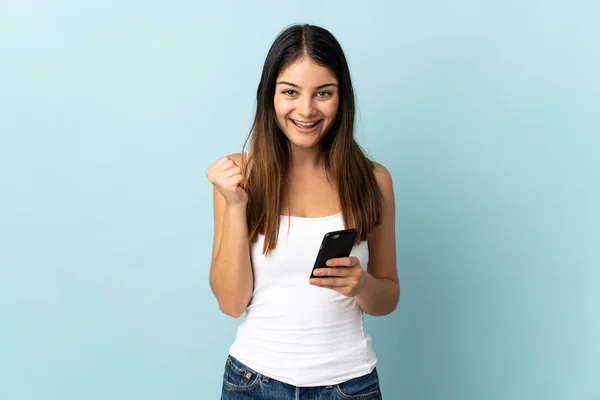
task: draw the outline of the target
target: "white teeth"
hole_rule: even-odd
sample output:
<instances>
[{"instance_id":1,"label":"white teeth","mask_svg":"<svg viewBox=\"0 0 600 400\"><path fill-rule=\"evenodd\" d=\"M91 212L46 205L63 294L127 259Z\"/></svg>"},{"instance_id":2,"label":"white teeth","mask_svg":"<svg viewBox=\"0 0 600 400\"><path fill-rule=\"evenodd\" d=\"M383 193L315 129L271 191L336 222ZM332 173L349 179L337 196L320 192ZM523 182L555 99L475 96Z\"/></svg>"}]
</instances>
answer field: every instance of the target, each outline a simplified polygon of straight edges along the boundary
<instances>
[{"instance_id":1,"label":"white teeth","mask_svg":"<svg viewBox=\"0 0 600 400\"><path fill-rule=\"evenodd\" d=\"M297 125L305 127L311 127L315 125L316 125L316 121L315 123L305 123L297 121L294 121Z\"/></svg>"}]
</instances>

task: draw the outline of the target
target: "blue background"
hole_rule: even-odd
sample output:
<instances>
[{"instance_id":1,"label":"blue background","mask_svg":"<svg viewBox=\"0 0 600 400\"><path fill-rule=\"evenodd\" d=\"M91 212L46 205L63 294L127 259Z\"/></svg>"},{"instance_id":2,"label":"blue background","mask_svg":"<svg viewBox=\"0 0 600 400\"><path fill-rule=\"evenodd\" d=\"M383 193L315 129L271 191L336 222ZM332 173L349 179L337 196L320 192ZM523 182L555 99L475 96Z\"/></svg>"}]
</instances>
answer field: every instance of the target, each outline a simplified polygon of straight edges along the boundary
<instances>
[{"instance_id":1,"label":"blue background","mask_svg":"<svg viewBox=\"0 0 600 400\"><path fill-rule=\"evenodd\" d=\"M402 290L399 308L390 316L366 319L378 357L385 399L514 399L581 400L600 399L600 121L600 8L595 1L493 1L305 2L91 1L58 0L53 2L4 0L0 6L0 400L141 399L218 399L225 357L239 321L221 314L208 284L212 231L212 189L203 171L220 156L240 151L253 117L256 87L267 50L278 33L292 22L312 22L332 30L346 51L358 98L357 139L374 159L385 165L393 175L397 204L398 267Z\"/></svg>"}]
</instances>

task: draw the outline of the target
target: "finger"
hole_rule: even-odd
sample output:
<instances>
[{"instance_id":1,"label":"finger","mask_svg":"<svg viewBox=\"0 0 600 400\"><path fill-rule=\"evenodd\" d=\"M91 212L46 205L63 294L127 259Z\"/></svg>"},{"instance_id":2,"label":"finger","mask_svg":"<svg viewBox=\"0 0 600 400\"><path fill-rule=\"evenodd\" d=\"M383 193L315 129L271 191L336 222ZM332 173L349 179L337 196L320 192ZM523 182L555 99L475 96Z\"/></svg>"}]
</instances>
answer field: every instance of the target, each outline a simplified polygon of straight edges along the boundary
<instances>
[{"instance_id":1,"label":"finger","mask_svg":"<svg viewBox=\"0 0 600 400\"><path fill-rule=\"evenodd\" d=\"M350 257L348 257L336 258L328 260L326 263L327 266L336 267L352 267L360 264L360 262L358 258L354 256Z\"/></svg>"},{"instance_id":2,"label":"finger","mask_svg":"<svg viewBox=\"0 0 600 400\"><path fill-rule=\"evenodd\" d=\"M342 277L349 276L349 270L346 268L339 268L333 267L335 268L319 268L314 271L314 275L316 276L329 277L337 276L338 277Z\"/></svg>"},{"instance_id":3,"label":"finger","mask_svg":"<svg viewBox=\"0 0 600 400\"><path fill-rule=\"evenodd\" d=\"M209 170L217 170L221 165L230 160L231 159L227 156L223 156L225 157L220 158L209 167Z\"/></svg>"},{"instance_id":4,"label":"finger","mask_svg":"<svg viewBox=\"0 0 600 400\"><path fill-rule=\"evenodd\" d=\"M229 159L221 163L216 167L216 170L220 172L226 171L233 168L237 166L237 165L233 160Z\"/></svg>"},{"instance_id":5,"label":"finger","mask_svg":"<svg viewBox=\"0 0 600 400\"><path fill-rule=\"evenodd\" d=\"M237 174L229 177L223 177L220 182L222 182L222 186L225 187L234 187L234 188L240 185L243 181L244 180L242 175L241 174Z\"/></svg>"},{"instance_id":6,"label":"finger","mask_svg":"<svg viewBox=\"0 0 600 400\"><path fill-rule=\"evenodd\" d=\"M231 182L235 185L239 185L243 182L244 178L241 174L230 177Z\"/></svg>"},{"instance_id":7,"label":"finger","mask_svg":"<svg viewBox=\"0 0 600 400\"><path fill-rule=\"evenodd\" d=\"M223 176L228 178L238 175L242 176L241 175L241 169L238 167L234 167L223 171L222 172Z\"/></svg>"},{"instance_id":8,"label":"finger","mask_svg":"<svg viewBox=\"0 0 600 400\"><path fill-rule=\"evenodd\" d=\"M343 278L336 277L332 278L310 278L309 283L316 286L327 287L338 287L347 286L346 280Z\"/></svg>"},{"instance_id":9,"label":"finger","mask_svg":"<svg viewBox=\"0 0 600 400\"><path fill-rule=\"evenodd\" d=\"M241 175L239 175L231 178L229 178L227 185L231 190L238 190L242 189L241 182L242 184L243 178Z\"/></svg>"}]
</instances>

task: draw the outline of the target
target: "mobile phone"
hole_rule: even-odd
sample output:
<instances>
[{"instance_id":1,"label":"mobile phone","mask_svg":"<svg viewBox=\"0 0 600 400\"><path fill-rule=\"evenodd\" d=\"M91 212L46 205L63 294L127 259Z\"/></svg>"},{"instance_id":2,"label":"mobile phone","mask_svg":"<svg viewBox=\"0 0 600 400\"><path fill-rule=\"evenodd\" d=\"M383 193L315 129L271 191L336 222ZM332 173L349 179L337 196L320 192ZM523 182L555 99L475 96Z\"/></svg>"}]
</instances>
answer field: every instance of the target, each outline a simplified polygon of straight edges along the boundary
<instances>
[{"instance_id":1,"label":"mobile phone","mask_svg":"<svg viewBox=\"0 0 600 400\"><path fill-rule=\"evenodd\" d=\"M357 230L353 228L343 230L333 231L325 234L320 247L315 263L311 272L310 278L313 278L315 269L326 267L326 263L329 259L336 258L349 257L356 240L357 234Z\"/></svg>"}]
</instances>

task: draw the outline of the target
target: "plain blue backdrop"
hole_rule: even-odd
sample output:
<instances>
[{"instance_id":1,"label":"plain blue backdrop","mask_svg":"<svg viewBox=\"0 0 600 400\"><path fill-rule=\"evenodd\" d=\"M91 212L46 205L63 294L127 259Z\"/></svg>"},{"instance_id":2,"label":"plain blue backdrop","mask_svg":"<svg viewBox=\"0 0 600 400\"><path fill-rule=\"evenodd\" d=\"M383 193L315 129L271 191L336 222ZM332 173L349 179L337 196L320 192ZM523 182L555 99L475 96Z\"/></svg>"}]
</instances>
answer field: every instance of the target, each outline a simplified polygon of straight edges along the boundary
<instances>
[{"instance_id":1,"label":"plain blue backdrop","mask_svg":"<svg viewBox=\"0 0 600 400\"><path fill-rule=\"evenodd\" d=\"M73 1L3 0L0 9L0 400L80 400L218 399L225 358L239 322L221 314L208 284L212 231L212 189L203 172L217 158L240 150L252 122L256 89L267 50L278 33L293 22L310 22L331 29L345 49L358 96L357 139L371 157L385 165L393 175L397 204L398 267L402 291L398 310L386 317L366 318L378 358L385 399L438 400L489 399L600 400L600 100L600 8L595 1L521 1L323 2Z\"/></svg>"}]
</instances>

